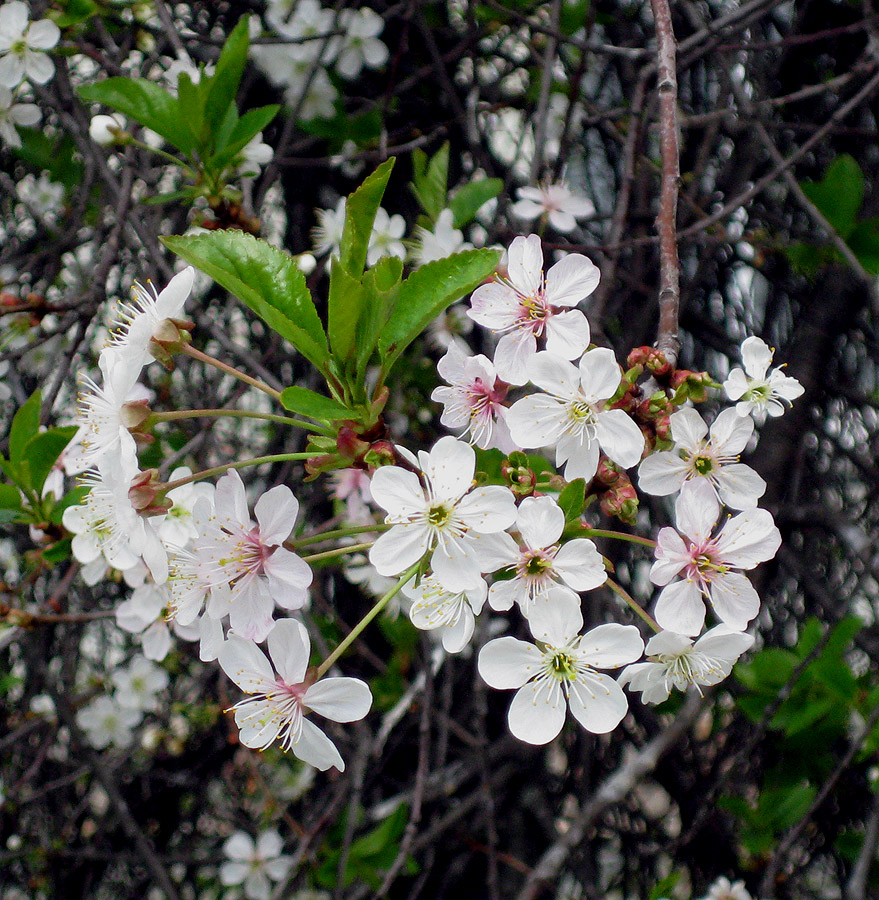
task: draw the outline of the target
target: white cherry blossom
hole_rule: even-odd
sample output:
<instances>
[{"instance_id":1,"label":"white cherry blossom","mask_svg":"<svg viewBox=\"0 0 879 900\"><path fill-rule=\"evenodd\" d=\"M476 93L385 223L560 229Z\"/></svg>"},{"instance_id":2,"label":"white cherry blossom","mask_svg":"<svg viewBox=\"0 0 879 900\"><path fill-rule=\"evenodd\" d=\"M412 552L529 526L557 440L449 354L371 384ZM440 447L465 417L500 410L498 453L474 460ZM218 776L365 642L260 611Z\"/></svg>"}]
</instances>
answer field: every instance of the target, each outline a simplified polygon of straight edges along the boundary
<instances>
[{"instance_id":1,"label":"white cherry blossom","mask_svg":"<svg viewBox=\"0 0 879 900\"><path fill-rule=\"evenodd\" d=\"M720 515L720 505L710 484L703 478L683 485L675 505L677 529L666 527L659 531L656 558L650 576L653 583L664 587L659 596L654 614L657 621L663 628L687 635L695 635L701 631L705 616L704 600L708 600L717 616L734 631L743 631L759 610L759 597L747 578L735 569L750 569L774 556L781 542L781 537L769 511L756 508L748 509L729 519L715 538L711 534ZM672 581L681 574L682 580Z\"/></svg>"},{"instance_id":2,"label":"white cherry blossom","mask_svg":"<svg viewBox=\"0 0 879 900\"><path fill-rule=\"evenodd\" d=\"M515 237L508 251L508 275L480 287L473 293L468 314L477 323L502 335L495 352L494 362L499 376L509 384L525 384L528 360L536 353L538 336L545 338L546 349L567 360L580 356L590 343L589 323L581 311L572 308L595 290L601 277L598 268L583 255L572 253L553 265L544 276L541 241L537 235Z\"/></svg>"},{"instance_id":3,"label":"white cherry blossom","mask_svg":"<svg viewBox=\"0 0 879 900\"><path fill-rule=\"evenodd\" d=\"M483 449L497 448L507 454L518 448L510 435L506 420L508 411L504 404L509 386L498 379L493 363L485 355L468 356L457 341L452 343L437 365L438 374L451 386L439 386L431 393L431 399L444 405L440 421L449 429L463 429L462 436L470 434L472 443Z\"/></svg>"},{"instance_id":4,"label":"white cherry blossom","mask_svg":"<svg viewBox=\"0 0 879 900\"><path fill-rule=\"evenodd\" d=\"M559 602L559 594L566 594L579 604L576 592L594 589L606 581L607 575L602 558L591 540L579 538L559 544L565 524L565 514L552 497L526 497L519 506L515 528L521 536L522 547L508 534L501 535L505 541L504 552L494 560L496 566L511 568L515 575L509 580L494 580L489 593L489 603L493 609L503 611L517 603L525 617L530 616L536 604Z\"/></svg>"},{"instance_id":5,"label":"white cherry blossom","mask_svg":"<svg viewBox=\"0 0 879 900\"><path fill-rule=\"evenodd\" d=\"M481 676L492 688L517 690L508 713L509 727L514 736L528 743L539 745L547 743L558 735L564 723L566 705L582 727L591 732L601 734L612 731L627 713L628 703L625 694L613 678L595 670L619 668L641 657L644 645L637 628L614 623L601 625L580 636L583 621L579 606L563 603L538 605L528 622L539 645L506 636L491 641L480 650L478 666Z\"/></svg>"},{"instance_id":6,"label":"white cherry blossom","mask_svg":"<svg viewBox=\"0 0 879 900\"><path fill-rule=\"evenodd\" d=\"M508 412L508 422L513 439L520 447L535 448L556 445L556 465L565 464L564 476L569 480L583 478L588 482L594 477L601 450L614 462L626 469L634 465L641 459L645 443L641 430L623 410L606 408L606 401L615 394L621 380L620 368L611 349L595 348L583 354L578 367L550 352L540 352L533 357L528 370L530 381L547 393L529 395L516 402Z\"/></svg>"},{"instance_id":7,"label":"white cherry blossom","mask_svg":"<svg viewBox=\"0 0 879 900\"><path fill-rule=\"evenodd\" d=\"M31 103L14 103L13 93L7 88L0 86L0 139L8 145L17 148L21 147L21 139L15 126L34 126L40 121L41 115L39 107Z\"/></svg>"},{"instance_id":8,"label":"white cherry blossom","mask_svg":"<svg viewBox=\"0 0 879 900\"><path fill-rule=\"evenodd\" d=\"M724 504L735 509L753 508L766 489L765 481L750 467L737 461L754 430L753 420L738 415L735 409L726 409L719 413L709 429L698 412L691 408L683 408L669 417L671 436L676 446L671 450L654 453L641 463L638 473L640 488L651 495L664 496L677 492L686 481L705 479L711 484Z\"/></svg>"},{"instance_id":9,"label":"white cherry blossom","mask_svg":"<svg viewBox=\"0 0 879 900\"><path fill-rule=\"evenodd\" d=\"M321 256L325 254L338 255L345 222L346 210L346 197L341 197L334 209L320 209L315 211L319 223L312 229L312 236L316 255Z\"/></svg>"},{"instance_id":10,"label":"white cherry blossom","mask_svg":"<svg viewBox=\"0 0 879 900\"><path fill-rule=\"evenodd\" d=\"M384 21L380 15L368 7L362 7L358 9L344 9L339 18L343 33L342 44L335 66L337 72L344 78L351 80L359 75L364 65L373 69L379 68L387 61L389 54L388 48L378 37L384 26Z\"/></svg>"},{"instance_id":11,"label":"white cherry blossom","mask_svg":"<svg viewBox=\"0 0 879 900\"><path fill-rule=\"evenodd\" d=\"M369 241L367 256L367 263L371 266L376 264L381 257L388 256L393 256L403 260L406 256L406 249L401 240L405 231L406 225L404 217L399 214L389 215L385 209L380 207L377 211Z\"/></svg>"},{"instance_id":12,"label":"white cherry blossom","mask_svg":"<svg viewBox=\"0 0 879 900\"><path fill-rule=\"evenodd\" d=\"M568 233L576 227L576 219L589 217L595 213L595 207L590 200L572 193L568 186L562 183L541 185L537 187L526 186L517 189L518 200L511 208L513 215L521 219L532 220L545 215L550 225L559 232Z\"/></svg>"},{"instance_id":13,"label":"white cherry blossom","mask_svg":"<svg viewBox=\"0 0 879 900\"><path fill-rule=\"evenodd\" d=\"M352 722L363 718L370 708L372 696L368 686L360 680L346 677L329 677L313 683L307 680L311 641L304 626L294 619L283 619L277 623L268 637L267 646L274 668L264 653L253 643L233 634L219 651L218 660L225 673L250 697L233 706L241 743L250 748L264 749L278 739L283 750L291 750L299 759L323 771L333 766L343 772L344 763L334 744L317 726L305 717L306 711L313 711L336 722Z\"/></svg>"},{"instance_id":14,"label":"white cherry blossom","mask_svg":"<svg viewBox=\"0 0 879 900\"><path fill-rule=\"evenodd\" d=\"M55 70L54 64L46 52L56 46L60 37L60 31L57 25L49 19L29 22L28 5L20 0L12 0L0 5L0 87L16 88L23 79L27 78L37 84L45 84L53 77Z\"/></svg>"},{"instance_id":15,"label":"white cherry blossom","mask_svg":"<svg viewBox=\"0 0 879 900\"><path fill-rule=\"evenodd\" d=\"M198 536L198 528L193 517L193 509L198 499L204 497L213 502L214 486L201 480L184 484L167 492L166 497L173 503L157 526L158 534L165 543L178 547L184 547ZM191 476L192 472L187 466L173 469L168 480L171 482Z\"/></svg>"},{"instance_id":16,"label":"white cherry blossom","mask_svg":"<svg viewBox=\"0 0 879 900\"><path fill-rule=\"evenodd\" d=\"M76 713L76 724L83 730L90 745L96 749L104 749L111 745L121 748L130 746L133 739L133 730L142 720L143 714L140 709L123 706L107 695L96 698Z\"/></svg>"},{"instance_id":17,"label":"white cherry blossom","mask_svg":"<svg viewBox=\"0 0 879 900\"><path fill-rule=\"evenodd\" d=\"M225 886L242 885L244 896L251 900L269 900L271 893L271 881L280 881L285 878L293 862L293 858L282 854L283 842L278 832L273 829L260 833L255 841L243 831L236 831L224 842L223 851L228 860L221 865L219 873L221 883Z\"/></svg>"},{"instance_id":18,"label":"white cherry blossom","mask_svg":"<svg viewBox=\"0 0 879 900\"><path fill-rule=\"evenodd\" d=\"M440 630L443 648L449 653L458 653L470 642L475 626L475 618L482 611L487 593L487 585L482 579L476 589L455 592L445 589L434 575L426 575L417 585L407 584L403 589L403 594L413 601L408 614L412 623L421 630Z\"/></svg>"},{"instance_id":19,"label":"white cherry blossom","mask_svg":"<svg viewBox=\"0 0 879 900\"><path fill-rule=\"evenodd\" d=\"M631 664L625 668L618 679L619 684L641 692L643 703L658 704L668 698L672 689L684 691L690 686L713 685L725 679L740 656L754 644L754 638L747 633L735 631L724 625L718 625L704 634L694 643L692 637L669 631L663 631L655 635L646 643L645 654L649 661Z\"/></svg>"},{"instance_id":20,"label":"white cherry blossom","mask_svg":"<svg viewBox=\"0 0 879 900\"><path fill-rule=\"evenodd\" d=\"M167 672L143 656L136 656L126 668L113 671L111 679L115 689L115 699L121 706L145 711L156 711L159 707L158 694L168 686L169 677Z\"/></svg>"},{"instance_id":21,"label":"white cherry blossom","mask_svg":"<svg viewBox=\"0 0 879 900\"><path fill-rule=\"evenodd\" d=\"M119 604L115 611L116 624L123 630L138 637L144 655L147 659L159 662L165 658L173 643L171 631L165 619L165 613L170 601L170 594L167 585L158 586L150 581L146 581L134 588L130 597ZM181 627L175 622L175 627Z\"/></svg>"},{"instance_id":22,"label":"white cherry blossom","mask_svg":"<svg viewBox=\"0 0 879 900\"><path fill-rule=\"evenodd\" d=\"M475 453L469 445L448 436L438 440L429 453L421 451L418 458L425 482L424 487L414 472L395 466L380 467L373 476L371 488L374 501L387 512L386 521L392 528L380 536L370 551L369 559L381 575L395 575L408 568L430 552L433 572L445 588L454 592L477 589L482 573L489 570L481 557L499 545L496 535L514 522L517 513L512 492L501 486L474 487Z\"/></svg>"},{"instance_id":23,"label":"white cherry blossom","mask_svg":"<svg viewBox=\"0 0 879 900\"><path fill-rule=\"evenodd\" d=\"M445 258L463 250L472 249L472 245L464 240L463 233L453 226L453 213L451 209L444 209L440 213L432 231L418 225L415 230L416 244L412 254L418 266L423 265L427 263Z\"/></svg>"},{"instance_id":24,"label":"white cherry blossom","mask_svg":"<svg viewBox=\"0 0 879 900\"><path fill-rule=\"evenodd\" d=\"M723 385L729 400L737 401L735 409L739 416L753 416L758 423L764 422L767 416L776 417L784 414L784 403L789 404L804 393L804 388L797 379L784 375L780 366L768 371L775 352L759 337L749 337L742 343L741 352L744 371L740 368L733 368Z\"/></svg>"},{"instance_id":25,"label":"white cherry blossom","mask_svg":"<svg viewBox=\"0 0 879 900\"><path fill-rule=\"evenodd\" d=\"M744 881L740 880L731 883L726 877L721 876L714 881L709 887L708 894L701 900L752 900L751 895L745 887Z\"/></svg>"}]
</instances>

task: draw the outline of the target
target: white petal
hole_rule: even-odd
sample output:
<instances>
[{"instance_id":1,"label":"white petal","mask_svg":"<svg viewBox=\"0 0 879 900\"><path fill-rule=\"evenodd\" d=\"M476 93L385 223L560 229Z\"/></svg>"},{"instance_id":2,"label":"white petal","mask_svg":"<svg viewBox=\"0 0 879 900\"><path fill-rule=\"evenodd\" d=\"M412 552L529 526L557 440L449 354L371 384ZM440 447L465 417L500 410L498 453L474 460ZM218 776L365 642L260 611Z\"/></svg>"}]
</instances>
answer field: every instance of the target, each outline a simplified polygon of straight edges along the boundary
<instances>
[{"instance_id":1,"label":"white petal","mask_svg":"<svg viewBox=\"0 0 879 900\"><path fill-rule=\"evenodd\" d=\"M497 689L510 689L519 688L539 672L542 658L540 651L533 644L508 636L489 641L480 651L478 658L478 671L485 682L490 686Z\"/></svg>"},{"instance_id":2,"label":"white petal","mask_svg":"<svg viewBox=\"0 0 879 900\"><path fill-rule=\"evenodd\" d=\"M578 310L570 310L555 314L548 319L545 326L546 342L546 350L565 359L570 360L580 356L587 349L591 337L588 322L583 314Z\"/></svg>"},{"instance_id":3,"label":"white petal","mask_svg":"<svg viewBox=\"0 0 879 900\"><path fill-rule=\"evenodd\" d=\"M254 643L236 635L231 635L221 648L217 657L220 665L229 678L246 693L259 693L275 683L275 676L267 657Z\"/></svg>"},{"instance_id":4,"label":"white petal","mask_svg":"<svg viewBox=\"0 0 879 900\"><path fill-rule=\"evenodd\" d=\"M705 617L705 607L700 589L693 581L678 581L666 586L659 595L654 613L655 619L662 628L684 635L696 635L701 631Z\"/></svg>"},{"instance_id":5,"label":"white petal","mask_svg":"<svg viewBox=\"0 0 879 900\"><path fill-rule=\"evenodd\" d=\"M223 844L223 853L232 860L247 861L253 856L254 850L254 843L251 837L243 831L235 831Z\"/></svg>"},{"instance_id":6,"label":"white petal","mask_svg":"<svg viewBox=\"0 0 879 900\"><path fill-rule=\"evenodd\" d=\"M268 587L262 579L255 579L232 601L229 611L230 625L235 634L252 641L261 642L267 637L275 624L273 618L274 602L268 591Z\"/></svg>"},{"instance_id":7,"label":"white petal","mask_svg":"<svg viewBox=\"0 0 879 900\"><path fill-rule=\"evenodd\" d=\"M368 712L372 703L372 695L368 686L359 679L347 677L334 677L322 679L310 687L304 697L303 702L306 707L331 720L344 723L361 720Z\"/></svg>"},{"instance_id":8,"label":"white petal","mask_svg":"<svg viewBox=\"0 0 879 900\"><path fill-rule=\"evenodd\" d=\"M283 485L278 485L261 495L254 508L254 513L259 525L260 535L260 540L268 546L281 544L289 537L299 510L299 504L291 490Z\"/></svg>"},{"instance_id":9,"label":"white petal","mask_svg":"<svg viewBox=\"0 0 879 900\"><path fill-rule=\"evenodd\" d=\"M533 550L544 548L556 543L561 536L565 523L565 515L554 499L547 496L541 497L529 497L523 500L519 507L516 522L516 526L527 546Z\"/></svg>"},{"instance_id":10,"label":"white petal","mask_svg":"<svg viewBox=\"0 0 879 900\"><path fill-rule=\"evenodd\" d=\"M759 380L763 380L773 359L773 351L763 340L755 336L746 339L741 346L741 355L744 368L750 377Z\"/></svg>"},{"instance_id":11,"label":"white petal","mask_svg":"<svg viewBox=\"0 0 879 900\"><path fill-rule=\"evenodd\" d=\"M529 613L528 622L531 632L538 641L557 648L566 647L579 632L583 625L583 621L579 598L573 595L573 600L568 599L572 596L566 593L564 601L561 594L557 595L559 602L535 604Z\"/></svg>"},{"instance_id":12,"label":"white petal","mask_svg":"<svg viewBox=\"0 0 879 900\"><path fill-rule=\"evenodd\" d=\"M463 603L457 620L442 630L442 644L447 653L453 654L458 653L466 647L472 637L475 626L475 618L469 604Z\"/></svg>"},{"instance_id":13,"label":"white petal","mask_svg":"<svg viewBox=\"0 0 879 900\"><path fill-rule=\"evenodd\" d=\"M728 408L720 412L711 427L711 442L722 456L736 456L744 451L754 429L754 423L752 419L739 416L735 409Z\"/></svg>"},{"instance_id":14,"label":"white petal","mask_svg":"<svg viewBox=\"0 0 879 900\"><path fill-rule=\"evenodd\" d=\"M508 714L508 722L512 735L530 744L539 745L546 744L557 736L561 730L565 719L565 701L558 682L554 679L543 679L525 685L517 691L510 706Z\"/></svg>"},{"instance_id":15,"label":"white petal","mask_svg":"<svg viewBox=\"0 0 879 900\"><path fill-rule=\"evenodd\" d=\"M521 385L526 382L529 365L536 352L536 338L533 332L526 329L520 328L501 336L495 351L493 363L498 377L512 385Z\"/></svg>"},{"instance_id":16,"label":"white petal","mask_svg":"<svg viewBox=\"0 0 879 900\"><path fill-rule=\"evenodd\" d=\"M515 238L508 249L508 270L510 282L520 291L527 296L535 294L541 285L543 271L543 254L540 238L533 234L526 237L520 236Z\"/></svg>"},{"instance_id":17,"label":"white petal","mask_svg":"<svg viewBox=\"0 0 879 900\"><path fill-rule=\"evenodd\" d=\"M567 585L576 591L591 590L605 583L607 579L607 572L601 555L592 541L587 539L574 539L564 544L554 558L553 567Z\"/></svg>"},{"instance_id":18,"label":"white petal","mask_svg":"<svg viewBox=\"0 0 879 900\"><path fill-rule=\"evenodd\" d=\"M219 479L216 486L215 497L215 509L218 518L237 525L248 526L250 521L244 485L238 472L234 469L229 471Z\"/></svg>"},{"instance_id":19,"label":"white petal","mask_svg":"<svg viewBox=\"0 0 879 900\"><path fill-rule=\"evenodd\" d=\"M456 501L472 487L475 468L475 452L470 445L451 436L445 436L435 443L429 454L429 461L424 470L431 486L434 499Z\"/></svg>"},{"instance_id":20,"label":"white petal","mask_svg":"<svg viewBox=\"0 0 879 900\"><path fill-rule=\"evenodd\" d=\"M518 446L525 448L533 448L549 446L557 442L566 430L568 422L565 402L545 394L533 394L516 401L510 409L507 416L507 422L512 437Z\"/></svg>"},{"instance_id":21,"label":"white petal","mask_svg":"<svg viewBox=\"0 0 879 900\"><path fill-rule=\"evenodd\" d=\"M584 354L579 363L579 378L583 393L590 403L608 399L615 393L621 382L622 378L620 367L612 350L605 348L594 348Z\"/></svg>"},{"instance_id":22,"label":"white petal","mask_svg":"<svg viewBox=\"0 0 879 900\"><path fill-rule=\"evenodd\" d=\"M549 351L540 351L530 361L528 367L528 377L530 381L543 390L557 397L568 399L579 398L580 380L580 372L572 363Z\"/></svg>"},{"instance_id":23,"label":"white petal","mask_svg":"<svg viewBox=\"0 0 879 900\"><path fill-rule=\"evenodd\" d=\"M301 722L302 729L299 741L292 745L291 749L298 758L321 771L325 771L331 767L336 767L340 772L345 770L344 761L333 743L323 732L320 728L306 718Z\"/></svg>"},{"instance_id":24,"label":"white petal","mask_svg":"<svg viewBox=\"0 0 879 900\"><path fill-rule=\"evenodd\" d=\"M585 729L593 733L602 734L612 731L624 717L628 709L628 701L623 691L614 679L601 673L588 673L581 676L569 685L568 703L572 714Z\"/></svg>"},{"instance_id":25,"label":"white petal","mask_svg":"<svg viewBox=\"0 0 879 900\"><path fill-rule=\"evenodd\" d=\"M731 463L723 466L716 474L717 488L721 501L726 505L734 509L749 509L755 507L759 499L765 493L766 483L754 470L745 464L737 463Z\"/></svg>"},{"instance_id":26,"label":"white petal","mask_svg":"<svg viewBox=\"0 0 879 900\"><path fill-rule=\"evenodd\" d=\"M683 448L691 453L696 451L701 445L708 432L708 427L698 412L691 408L686 408L672 414L669 418L669 422L672 439Z\"/></svg>"},{"instance_id":27,"label":"white petal","mask_svg":"<svg viewBox=\"0 0 879 900\"><path fill-rule=\"evenodd\" d=\"M274 857L278 857L283 848L283 841L278 832L271 829L260 834L257 839L256 844L256 853L265 860Z\"/></svg>"},{"instance_id":28,"label":"white petal","mask_svg":"<svg viewBox=\"0 0 879 900\"><path fill-rule=\"evenodd\" d=\"M717 549L723 560L736 568L749 569L773 557L781 544L781 535L773 520L772 515L765 509L751 509L737 515L727 522L717 540Z\"/></svg>"},{"instance_id":29,"label":"white petal","mask_svg":"<svg viewBox=\"0 0 879 900\"><path fill-rule=\"evenodd\" d=\"M426 503L423 489L417 475L410 471L394 466L382 466L372 476L370 484L371 495L376 504L394 516L408 516L424 510Z\"/></svg>"},{"instance_id":30,"label":"white petal","mask_svg":"<svg viewBox=\"0 0 879 900\"><path fill-rule=\"evenodd\" d=\"M638 470L638 479L640 488L647 493L656 496L666 496L679 490L686 479L687 468L686 464L676 453L669 451L662 451L646 457L641 463Z\"/></svg>"},{"instance_id":31,"label":"white petal","mask_svg":"<svg viewBox=\"0 0 879 900\"><path fill-rule=\"evenodd\" d=\"M760 605L759 596L746 577L739 573L731 572L717 578L712 584L710 590L711 603L715 613L723 622L736 631L744 631L752 619L758 614Z\"/></svg>"},{"instance_id":32,"label":"white petal","mask_svg":"<svg viewBox=\"0 0 879 900\"><path fill-rule=\"evenodd\" d=\"M300 684L304 681L309 661L310 651L310 639L304 625L296 619L288 618L277 621L267 639L267 649L277 672L286 683L292 685Z\"/></svg>"},{"instance_id":33,"label":"white petal","mask_svg":"<svg viewBox=\"0 0 879 900\"><path fill-rule=\"evenodd\" d=\"M596 438L602 449L613 461L625 469L638 464L645 449L645 438L639 427L624 410L612 409L598 413L596 417Z\"/></svg>"},{"instance_id":34,"label":"white petal","mask_svg":"<svg viewBox=\"0 0 879 900\"><path fill-rule=\"evenodd\" d=\"M512 493L505 487L497 485L475 488L461 500L457 507L457 515L466 526L480 533L489 534L502 531L513 524L516 519L515 500Z\"/></svg>"},{"instance_id":35,"label":"white petal","mask_svg":"<svg viewBox=\"0 0 879 900\"><path fill-rule=\"evenodd\" d=\"M720 514L720 506L714 490L709 482L703 478L696 478L682 484L680 495L675 502L676 522L679 530L696 543L701 543L708 539Z\"/></svg>"},{"instance_id":36,"label":"white petal","mask_svg":"<svg viewBox=\"0 0 879 900\"><path fill-rule=\"evenodd\" d=\"M557 465L567 460L563 475L569 482L578 478L583 478L588 484L594 476L597 469L599 458L599 441L587 441L573 435L565 435L557 441L556 454Z\"/></svg>"},{"instance_id":37,"label":"white petal","mask_svg":"<svg viewBox=\"0 0 879 900\"><path fill-rule=\"evenodd\" d=\"M578 655L589 667L602 668L615 668L631 663L640 658L644 650L644 643L638 630L635 626L609 623L595 627L582 636L578 645Z\"/></svg>"}]
</instances>

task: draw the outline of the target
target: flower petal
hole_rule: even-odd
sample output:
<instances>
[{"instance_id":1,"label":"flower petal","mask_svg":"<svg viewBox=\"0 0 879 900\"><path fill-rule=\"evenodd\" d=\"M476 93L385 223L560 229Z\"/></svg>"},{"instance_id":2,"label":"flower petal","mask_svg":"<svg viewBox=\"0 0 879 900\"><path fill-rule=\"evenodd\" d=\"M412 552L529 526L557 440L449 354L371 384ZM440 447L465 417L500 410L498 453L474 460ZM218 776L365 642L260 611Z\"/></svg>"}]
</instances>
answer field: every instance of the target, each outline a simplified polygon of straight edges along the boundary
<instances>
[{"instance_id":1,"label":"flower petal","mask_svg":"<svg viewBox=\"0 0 879 900\"><path fill-rule=\"evenodd\" d=\"M562 729L565 718L565 701L557 680L545 678L525 685L516 692L508 712L508 723L512 734L521 740L534 745L543 745L554 739Z\"/></svg>"},{"instance_id":2,"label":"flower petal","mask_svg":"<svg viewBox=\"0 0 879 900\"><path fill-rule=\"evenodd\" d=\"M542 655L535 645L509 636L505 636L490 641L480 650L478 658L478 671L485 682L490 686L497 689L512 689L519 688L539 673Z\"/></svg>"},{"instance_id":3,"label":"flower petal","mask_svg":"<svg viewBox=\"0 0 879 900\"><path fill-rule=\"evenodd\" d=\"M601 673L590 672L569 683L568 703L572 714L585 729L596 734L604 734L613 730L625 716L628 710L628 702L624 692L614 679Z\"/></svg>"},{"instance_id":4,"label":"flower petal","mask_svg":"<svg viewBox=\"0 0 879 900\"><path fill-rule=\"evenodd\" d=\"M217 657L220 666L230 679L246 693L263 693L275 683L275 674L265 654L253 642L233 634L221 647Z\"/></svg>"},{"instance_id":5,"label":"flower petal","mask_svg":"<svg viewBox=\"0 0 879 900\"><path fill-rule=\"evenodd\" d=\"M304 625L296 619L288 618L278 621L268 636L267 649L278 675L289 685L296 685L304 681L310 657L310 638Z\"/></svg>"},{"instance_id":6,"label":"flower petal","mask_svg":"<svg viewBox=\"0 0 879 900\"><path fill-rule=\"evenodd\" d=\"M372 704L372 695L368 686L359 679L347 677L333 677L322 679L310 687L303 698L303 702L306 707L331 720L343 723L357 721L366 716Z\"/></svg>"}]
</instances>

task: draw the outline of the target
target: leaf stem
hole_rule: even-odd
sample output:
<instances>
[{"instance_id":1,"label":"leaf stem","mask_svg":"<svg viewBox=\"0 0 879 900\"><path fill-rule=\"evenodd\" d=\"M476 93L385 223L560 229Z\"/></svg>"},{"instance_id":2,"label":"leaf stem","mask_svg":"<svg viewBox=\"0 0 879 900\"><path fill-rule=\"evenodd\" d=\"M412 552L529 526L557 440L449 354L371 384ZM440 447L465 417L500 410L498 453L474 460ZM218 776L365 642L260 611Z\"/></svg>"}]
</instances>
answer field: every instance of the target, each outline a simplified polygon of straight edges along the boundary
<instances>
[{"instance_id":1,"label":"leaf stem","mask_svg":"<svg viewBox=\"0 0 879 900\"><path fill-rule=\"evenodd\" d=\"M206 418L223 417L260 419L311 430L323 430L318 426L308 422L290 417L274 414L254 411L217 408L211 409L176 410L151 413L150 422L157 422L172 421L195 418Z\"/></svg>"},{"instance_id":2,"label":"leaf stem","mask_svg":"<svg viewBox=\"0 0 879 900\"><path fill-rule=\"evenodd\" d=\"M361 620L317 669L317 679L324 675L362 632L365 628L384 608L388 603L416 574L421 564L421 559L399 576L397 584L378 600L372 608Z\"/></svg>"},{"instance_id":3,"label":"leaf stem","mask_svg":"<svg viewBox=\"0 0 879 900\"><path fill-rule=\"evenodd\" d=\"M658 633L662 630L658 624L623 587L608 577L606 585L626 603L651 629Z\"/></svg>"},{"instance_id":4,"label":"leaf stem","mask_svg":"<svg viewBox=\"0 0 879 900\"><path fill-rule=\"evenodd\" d=\"M302 557L304 561L311 563L317 561L332 558L362 551L371 548L375 542L371 541L368 542L345 546Z\"/></svg>"},{"instance_id":5,"label":"leaf stem","mask_svg":"<svg viewBox=\"0 0 879 900\"><path fill-rule=\"evenodd\" d=\"M183 485L226 472L231 469L240 469L269 463L296 460L306 460L322 454L302 452L271 455L240 461L228 463L201 471L166 483L162 486L162 490L167 491Z\"/></svg>"},{"instance_id":6,"label":"leaf stem","mask_svg":"<svg viewBox=\"0 0 879 900\"><path fill-rule=\"evenodd\" d=\"M651 539L612 530L593 529L589 529L583 535L590 538L596 537L601 538L609 538L621 540L645 546L654 549L657 545L656 541Z\"/></svg>"},{"instance_id":7,"label":"leaf stem","mask_svg":"<svg viewBox=\"0 0 879 900\"><path fill-rule=\"evenodd\" d=\"M182 347L182 352L206 364L211 365L223 372L267 394L280 403L281 392L235 368L187 344Z\"/></svg>"},{"instance_id":8,"label":"leaf stem","mask_svg":"<svg viewBox=\"0 0 879 900\"><path fill-rule=\"evenodd\" d=\"M392 526L388 524L373 524L369 525L347 527L286 541L284 547L291 550L295 550L308 545L321 543L331 540L372 532L381 532L389 530Z\"/></svg>"}]
</instances>

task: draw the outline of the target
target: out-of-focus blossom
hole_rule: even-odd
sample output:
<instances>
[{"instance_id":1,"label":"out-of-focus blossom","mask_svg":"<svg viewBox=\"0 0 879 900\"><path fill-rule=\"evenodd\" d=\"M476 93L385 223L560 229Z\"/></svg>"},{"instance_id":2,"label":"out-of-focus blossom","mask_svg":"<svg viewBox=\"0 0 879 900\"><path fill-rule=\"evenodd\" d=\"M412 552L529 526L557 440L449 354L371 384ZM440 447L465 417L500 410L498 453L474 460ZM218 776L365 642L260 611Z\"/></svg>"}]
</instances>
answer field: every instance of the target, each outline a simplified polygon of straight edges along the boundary
<instances>
[{"instance_id":1,"label":"out-of-focus blossom","mask_svg":"<svg viewBox=\"0 0 879 900\"><path fill-rule=\"evenodd\" d=\"M576 227L576 220L594 214L595 208L590 200L573 194L564 182L533 187L522 187L517 189L517 195L520 199L512 205L512 213L520 219L532 220L540 216L546 216L550 225L559 232L568 233Z\"/></svg>"},{"instance_id":2,"label":"out-of-focus blossom","mask_svg":"<svg viewBox=\"0 0 879 900\"><path fill-rule=\"evenodd\" d=\"M55 23L47 19L29 22L28 5L20 0L12 0L0 6L0 87L16 88L25 77L37 84L45 84L53 77L55 70L54 64L46 52L56 46L60 37L60 30Z\"/></svg>"}]
</instances>

